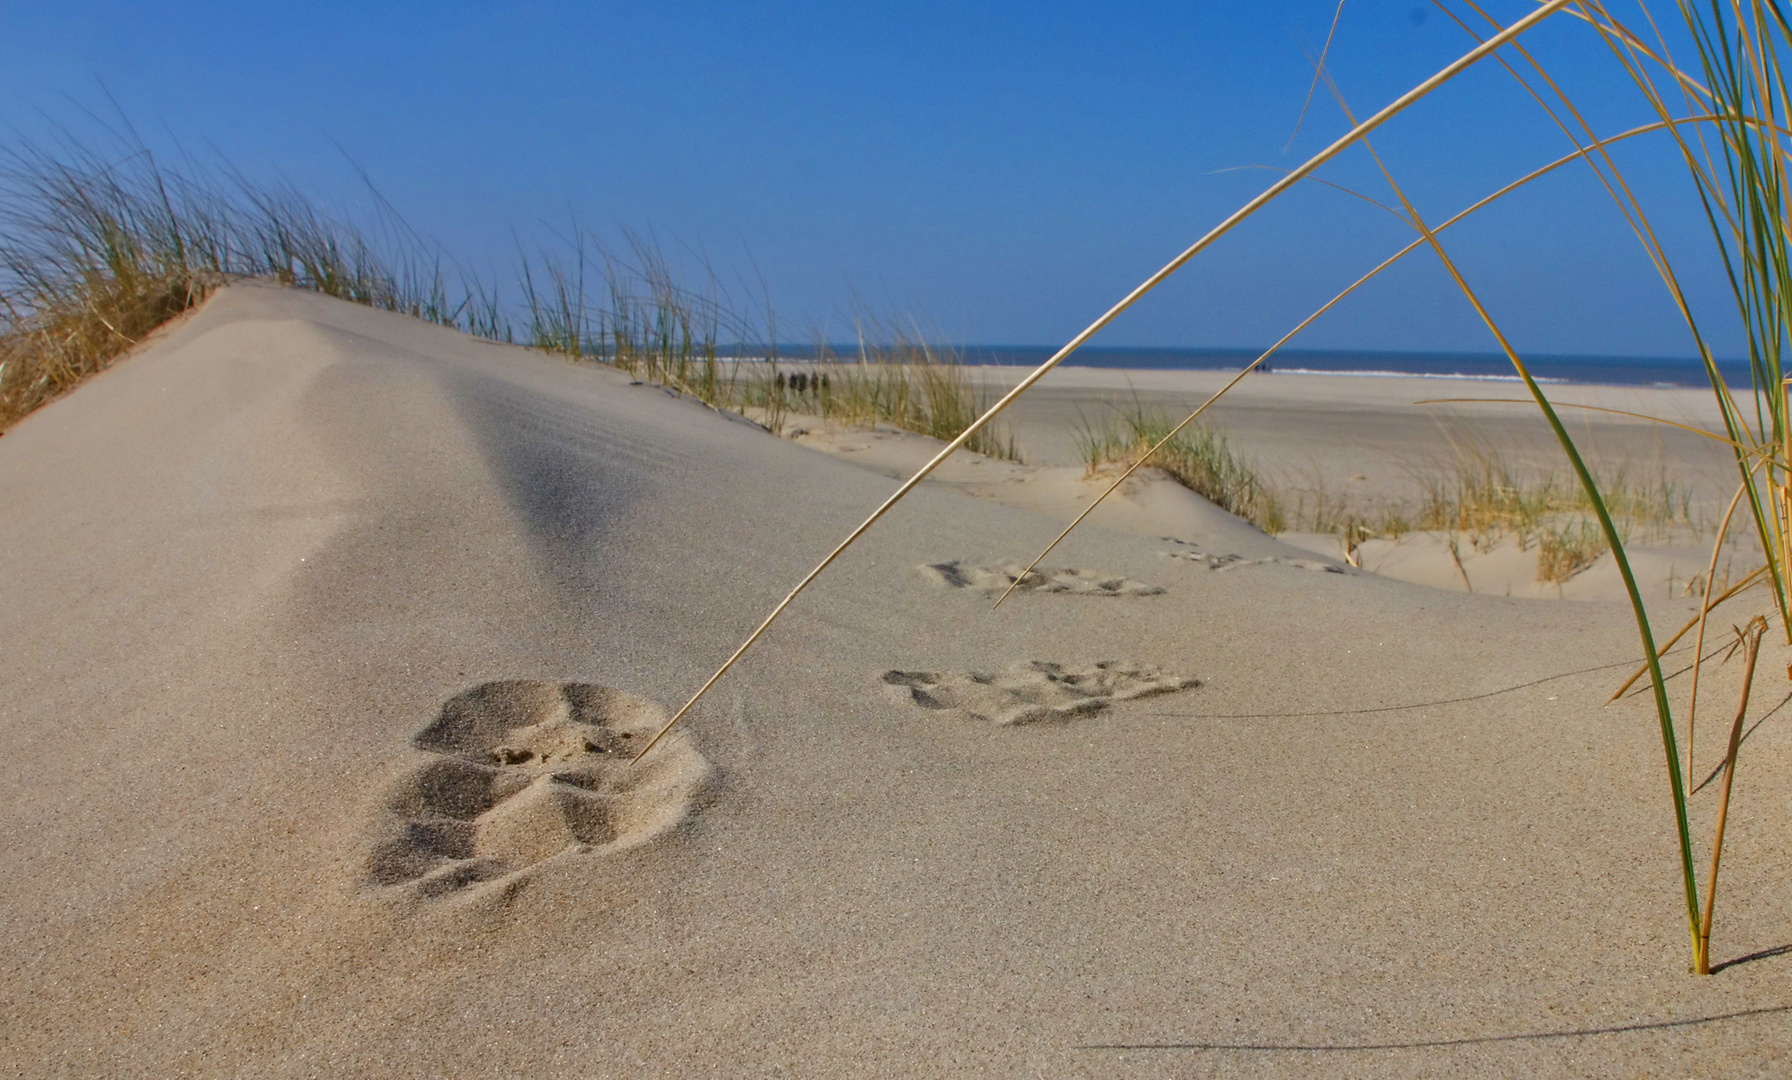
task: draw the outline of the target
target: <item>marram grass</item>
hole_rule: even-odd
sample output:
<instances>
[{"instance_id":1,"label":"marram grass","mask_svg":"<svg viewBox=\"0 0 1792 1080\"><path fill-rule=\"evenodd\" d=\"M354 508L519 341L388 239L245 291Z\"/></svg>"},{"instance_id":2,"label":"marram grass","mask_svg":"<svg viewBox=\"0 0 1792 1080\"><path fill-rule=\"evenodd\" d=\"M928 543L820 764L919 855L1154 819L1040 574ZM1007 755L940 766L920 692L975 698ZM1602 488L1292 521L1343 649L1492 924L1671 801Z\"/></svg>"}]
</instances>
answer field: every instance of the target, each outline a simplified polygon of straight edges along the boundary
<instances>
[{"instance_id":1,"label":"marram grass","mask_svg":"<svg viewBox=\"0 0 1792 1080\"><path fill-rule=\"evenodd\" d=\"M197 304L210 290L235 277L262 277L496 338L506 331L495 297L474 278L455 274L384 206L371 232L331 216L292 190L254 185L235 173L165 169L145 146L128 140L101 152L67 139L52 148L26 144L0 155L0 431L102 369L160 325Z\"/></svg>"},{"instance_id":2,"label":"marram grass","mask_svg":"<svg viewBox=\"0 0 1792 1080\"><path fill-rule=\"evenodd\" d=\"M1787 287L1792 277L1785 241L1789 216L1785 171L1788 138L1783 119L1792 109L1778 59L1778 48L1792 40L1792 30L1776 3L1729 9L1714 0L1706 9L1684 2L1681 10L1699 45L1706 83L1720 89L1717 94L1672 65L1665 48L1653 51L1591 0L1570 9L1595 28L1657 110L1658 122L1602 141L1522 44L1513 47L1559 97L1566 121L1537 92L1526 87L1576 144L1575 153L1510 185L1443 224L1447 225L1571 159L1587 162L1642 242L1694 337L1724 417L1724 433L1704 432L1733 448L1748 504L1767 559L1759 572L1704 606L1700 625L1714 606L1754 581L1770 581L1790 642L1792 626L1785 618L1787 569L1792 568L1792 404L1779 366L1787 335ZM1611 142L1650 130L1667 131L1692 173L1730 276L1737 307L1749 332L1754 406L1745 412L1724 383L1654 229L1607 149ZM1709 929L1724 820L1720 815L1706 899L1701 913L1677 734L1650 622L1625 551L1625 537L1612 519L1613 492L1601 488L1545 394L1438 240L1440 229L1426 225L1377 156L1376 163L1401 203L1401 214L1421 237L1354 284L1331 304L1422 243L1432 249L1507 356L1558 439L1623 579L1636 620L1660 731L1677 834L1681 874L1696 972L1710 972ZM1571 535L1547 538L1553 551L1545 571L1569 571L1598 540L1584 524ZM1681 128L1718 127L1724 172L1688 145ZM1677 116L1646 76L1642 58L1666 69L1686 110ZM1728 515L1714 542L1713 562L1727 535ZM1516 37L1507 27L1480 44ZM1213 402L1212 398L1182 423L1189 424ZM1725 764L1726 779L1735 771L1733 756ZM1694 656L1694 674L1705 658Z\"/></svg>"}]
</instances>

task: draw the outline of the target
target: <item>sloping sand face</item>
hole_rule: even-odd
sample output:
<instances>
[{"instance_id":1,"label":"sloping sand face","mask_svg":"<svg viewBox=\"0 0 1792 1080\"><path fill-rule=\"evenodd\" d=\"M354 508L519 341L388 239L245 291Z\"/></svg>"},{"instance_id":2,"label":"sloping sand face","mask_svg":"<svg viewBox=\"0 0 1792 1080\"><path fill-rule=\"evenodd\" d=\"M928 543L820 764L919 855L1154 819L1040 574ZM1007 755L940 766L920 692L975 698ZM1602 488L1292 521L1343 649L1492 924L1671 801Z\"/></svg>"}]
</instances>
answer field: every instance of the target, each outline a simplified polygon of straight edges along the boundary
<instances>
[{"instance_id":1,"label":"sloping sand face","mask_svg":"<svg viewBox=\"0 0 1792 1080\"><path fill-rule=\"evenodd\" d=\"M1792 740L1775 712L1744 743L1717 918L1718 977L1690 978L1659 745L1646 698L1601 705L1636 653L1625 610L1453 594L1282 561L1313 558L1219 517L1184 534L1135 504L1125 532L1079 529L1052 562L1165 589L1160 595L1019 592L993 614L981 588L943 588L915 566L1023 567L1063 520L926 485L835 566L637 773L620 769L621 746L692 691L805 570L892 489L890 479L626 380L303 293L231 287L160 341L0 438L0 1073L25 1076L946 1075L1100 1076L1783 1075L1792 1043L1786 891ZM1048 723L980 724L977 694L1058 706L1101 684L1113 675L1104 706ZM1700 687L1721 716L1736 691L1734 664ZM1199 688L1129 697L1152 679L1196 677ZM1721 750L1700 722L1698 775ZM1715 784L1693 801L1708 821Z\"/></svg>"}]
</instances>

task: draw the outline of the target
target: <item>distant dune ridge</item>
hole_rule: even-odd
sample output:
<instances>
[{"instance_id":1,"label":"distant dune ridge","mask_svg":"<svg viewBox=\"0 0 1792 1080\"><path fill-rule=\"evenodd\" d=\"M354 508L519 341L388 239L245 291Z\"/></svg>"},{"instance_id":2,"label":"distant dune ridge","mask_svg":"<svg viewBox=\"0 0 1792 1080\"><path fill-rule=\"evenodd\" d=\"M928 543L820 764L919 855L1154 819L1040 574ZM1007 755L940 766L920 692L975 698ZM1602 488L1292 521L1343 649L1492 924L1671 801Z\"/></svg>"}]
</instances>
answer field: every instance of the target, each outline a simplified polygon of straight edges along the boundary
<instances>
[{"instance_id":1,"label":"distant dune ridge","mask_svg":"<svg viewBox=\"0 0 1792 1080\"><path fill-rule=\"evenodd\" d=\"M1270 537L1156 473L1135 478L994 613L989 606L1090 495L1063 421L1128 389L1113 372L1060 371L1015 413L1028 463L956 458L846 554L639 769L629 754L933 442L916 435L809 425L785 439L651 385L310 293L237 283L0 441L0 1072L19 1076L1240 1075L1292 1076L1593 1075L1779 1076L1792 1056L1792 913L1784 895L1792 734L1780 712L1750 730L1726 857L1717 978L1687 979L1655 719L1641 698L1602 704L1637 661L1634 630L1591 566L1563 589L1577 604L1484 594L1527 573L1505 549L1462 555L1475 592L1455 587L1450 555L1419 544L1345 552L1334 535ZM1221 420L1266 469L1317 459L1335 483L1393 484L1403 457L1434 448L1436 423L1398 382L1281 376L1244 385ZM1202 392L1204 374L1151 372L1132 388L1169 406ZM1482 405L1453 414L1488 431L1528 437L1536 418ZM1399 549L1448 571L1433 586L1371 572ZM1668 594L1677 556L1663 546L1660 612L1678 621L1695 602ZM1700 690L1734 701L1733 665L1708 668ZM1724 749L1701 736L1700 776Z\"/></svg>"}]
</instances>

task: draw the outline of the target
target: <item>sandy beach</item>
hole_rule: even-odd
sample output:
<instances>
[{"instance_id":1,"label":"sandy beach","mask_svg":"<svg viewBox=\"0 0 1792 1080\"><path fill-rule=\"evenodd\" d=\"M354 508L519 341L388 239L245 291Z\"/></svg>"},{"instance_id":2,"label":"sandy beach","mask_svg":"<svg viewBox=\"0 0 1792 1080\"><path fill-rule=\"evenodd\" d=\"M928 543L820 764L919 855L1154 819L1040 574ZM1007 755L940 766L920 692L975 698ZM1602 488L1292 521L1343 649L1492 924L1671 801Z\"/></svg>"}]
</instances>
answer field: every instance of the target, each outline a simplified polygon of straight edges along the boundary
<instances>
[{"instance_id":1,"label":"sandy beach","mask_svg":"<svg viewBox=\"0 0 1792 1080\"><path fill-rule=\"evenodd\" d=\"M577 365L309 293L249 282L229 287L90 383L0 437L0 1071L17 1076L808 1076L1773 1077L1792 1072L1792 908L1785 890L1792 763L1782 631L1769 636L1729 827L1710 978L1692 978L1660 739L1647 698L1605 701L1640 659L1634 623L1596 564L1553 598L1456 588L1421 543L1369 552L1353 567L1322 538L1272 538L1164 479L1144 476L1052 553L1042 579L991 612L992 592L1056 535L1089 492L1070 431L1106 402L1194 405L1223 375L1060 370L1015 408L1025 465L961 456L851 549L641 767L626 762L796 581L939 444L886 431L767 431L604 367ZM1237 446L1280 475L1388 497L1467 432L1540 463L1552 453L1534 411L1518 405L1412 406L1423 397L1518 396L1504 384L1254 375L1214 412ZM1602 454L1671 468L1721 512L1734 467L1695 437L1620 418L1578 418ZM1558 396L1710 424L1708 394L1564 387ZM1671 583L1710 548L1671 537L1647 571L1664 627L1697 610ZM1732 710L1740 675L1734 664L1707 669L1700 708ZM1716 791L1691 797L1703 845ZM1723 753L1700 723L1699 776Z\"/></svg>"}]
</instances>

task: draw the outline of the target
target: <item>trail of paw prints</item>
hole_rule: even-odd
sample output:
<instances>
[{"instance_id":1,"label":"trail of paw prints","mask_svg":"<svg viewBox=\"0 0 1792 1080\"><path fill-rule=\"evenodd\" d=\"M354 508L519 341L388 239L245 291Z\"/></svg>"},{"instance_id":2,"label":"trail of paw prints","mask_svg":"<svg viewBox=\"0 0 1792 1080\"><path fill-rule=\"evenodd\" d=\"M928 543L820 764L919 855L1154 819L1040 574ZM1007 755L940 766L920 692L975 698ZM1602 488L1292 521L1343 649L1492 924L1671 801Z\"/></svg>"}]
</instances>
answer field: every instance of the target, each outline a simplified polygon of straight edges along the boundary
<instances>
[{"instance_id":1,"label":"trail of paw prints","mask_svg":"<svg viewBox=\"0 0 1792 1080\"><path fill-rule=\"evenodd\" d=\"M926 709L951 711L975 720L1003 726L1074 718L1099 712L1115 702L1179 691L1201 685L1197 678L1164 674L1159 668L1112 661L1081 667L1029 660L995 673L954 673L890 671L881 676L887 692L894 700L916 704Z\"/></svg>"},{"instance_id":2,"label":"trail of paw prints","mask_svg":"<svg viewBox=\"0 0 1792 1080\"><path fill-rule=\"evenodd\" d=\"M1165 593L1164 588L1113 575L1104 575L1076 568L1039 567L1029 571L1018 565L987 567L954 560L917 567L920 573L939 584L954 588L975 590L998 596L1019 580L1016 591L1087 596L1149 596Z\"/></svg>"},{"instance_id":3,"label":"trail of paw prints","mask_svg":"<svg viewBox=\"0 0 1792 1080\"><path fill-rule=\"evenodd\" d=\"M1160 556L1194 563L1210 570L1226 571L1244 566L1276 563L1314 572L1342 574L1348 573L1343 567L1315 559L1272 557L1250 559L1236 554L1220 554L1204 552L1191 542L1171 537L1161 537L1163 541L1178 546L1172 550L1159 552Z\"/></svg>"},{"instance_id":4,"label":"trail of paw prints","mask_svg":"<svg viewBox=\"0 0 1792 1080\"><path fill-rule=\"evenodd\" d=\"M637 846L671 829L684 819L712 769L681 732L671 732L639 766L629 765L634 753L665 721L664 711L648 700L596 684L507 681L484 684L449 700L436 721L413 737L412 745L435 756L403 777L389 793L377 824L366 880L374 887L403 889L428 900L483 883L509 879L536 864L567 851L602 854Z\"/></svg>"}]
</instances>

